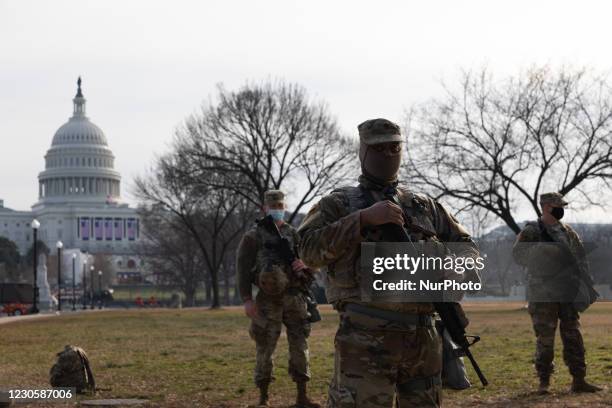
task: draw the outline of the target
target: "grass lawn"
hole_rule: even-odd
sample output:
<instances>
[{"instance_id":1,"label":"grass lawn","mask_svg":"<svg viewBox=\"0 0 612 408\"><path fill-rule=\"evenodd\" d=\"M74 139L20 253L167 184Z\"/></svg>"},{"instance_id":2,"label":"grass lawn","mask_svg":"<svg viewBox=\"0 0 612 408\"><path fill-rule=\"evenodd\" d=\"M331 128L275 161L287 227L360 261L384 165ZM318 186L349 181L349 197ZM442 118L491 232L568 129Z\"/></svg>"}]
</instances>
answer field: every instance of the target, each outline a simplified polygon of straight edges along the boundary
<instances>
[{"instance_id":1,"label":"grass lawn","mask_svg":"<svg viewBox=\"0 0 612 408\"><path fill-rule=\"evenodd\" d=\"M192 309L175 310L161 309L108 311L71 314L35 321L26 321L0 325L0 387L48 388L48 373L57 352L66 344L80 345L88 352L99 388L108 389L98 393L98 398L145 398L151 400L151 406L194 407L245 407L256 401L257 392L252 383L252 371L254 364L254 345L247 333L248 322L240 308L227 308L222 310ZM447 407L480 406L521 407L543 406L558 407L612 406L612 303L598 303L581 317L587 353L589 380L607 387L606 391L593 395L574 395L567 393L570 378L562 361L560 339L557 338L556 361L558 369L554 376L551 395L542 397L532 394L536 382L531 360L535 345L528 313L518 304L473 304L466 307L471 321L470 331L481 335L484 339L472 349L491 385L484 391L469 368L474 387L462 392L445 391L443 405ZM314 326L310 341L313 378L311 385L312 394L320 403L324 402L333 362L333 341L337 320L335 312L327 307L322 307L323 321ZM283 333L276 353L275 382L270 389L272 406L290 406L294 398L294 386L287 374L287 343ZM66 404L34 404L34 406L71 406Z\"/></svg>"}]
</instances>

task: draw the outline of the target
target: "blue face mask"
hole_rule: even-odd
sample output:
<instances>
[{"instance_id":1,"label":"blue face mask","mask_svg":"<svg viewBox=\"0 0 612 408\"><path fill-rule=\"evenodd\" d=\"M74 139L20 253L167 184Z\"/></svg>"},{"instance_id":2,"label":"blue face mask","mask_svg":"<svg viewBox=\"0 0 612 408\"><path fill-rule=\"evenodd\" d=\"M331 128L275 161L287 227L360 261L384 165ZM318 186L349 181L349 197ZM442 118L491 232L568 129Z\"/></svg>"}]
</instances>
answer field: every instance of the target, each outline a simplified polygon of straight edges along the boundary
<instances>
[{"instance_id":1,"label":"blue face mask","mask_svg":"<svg viewBox=\"0 0 612 408\"><path fill-rule=\"evenodd\" d=\"M270 215L273 219L275 221L285 220L284 219L285 210L279 209L270 209L267 211L267 215Z\"/></svg>"}]
</instances>

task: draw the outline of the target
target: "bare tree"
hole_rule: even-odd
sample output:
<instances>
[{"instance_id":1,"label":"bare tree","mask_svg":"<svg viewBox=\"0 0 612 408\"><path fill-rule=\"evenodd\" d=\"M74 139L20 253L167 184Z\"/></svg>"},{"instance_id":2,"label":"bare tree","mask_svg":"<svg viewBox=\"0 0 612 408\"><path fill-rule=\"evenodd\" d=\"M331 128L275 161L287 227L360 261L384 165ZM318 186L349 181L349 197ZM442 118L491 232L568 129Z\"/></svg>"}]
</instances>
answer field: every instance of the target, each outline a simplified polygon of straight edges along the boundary
<instances>
[{"instance_id":1,"label":"bare tree","mask_svg":"<svg viewBox=\"0 0 612 408\"><path fill-rule=\"evenodd\" d=\"M355 145L351 140L341 135L336 120L332 118L325 104L311 102L303 88L297 85L278 82L269 82L262 84L248 84L235 92L229 92L219 85L217 103L204 105L200 113L191 116L177 134L181 159L191 163L185 176L213 188L229 191L241 196L260 208L265 190L283 188L298 194L297 203L289 219L290 223L304 205L331 189L353 173ZM217 177L204 177L212 173Z\"/></svg>"},{"instance_id":2,"label":"bare tree","mask_svg":"<svg viewBox=\"0 0 612 408\"><path fill-rule=\"evenodd\" d=\"M228 255L232 256L239 238L262 204L264 191L273 188L282 188L297 195L298 201L288 221L292 222L301 208L318 196L333 188L354 170L354 161L349 153L355 153L355 143L340 134L337 125L324 104L310 102L304 89L296 85L278 82L259 85L247 85L236 92L230 92L219 86L217 103L204 106L200 113L189 117L177 132L170 153L158 159L150 175L136 179L135 195L148 205L158 205L177 217L196 241L209 276L213 294L212 307L219 307L219 271L223 270L227 289L229 284Z\"/></svg>"},{"instance_id":3,"label":"bare tree","mask_svg":"<svg viewBox=\"0 0 612 408\"><path fill-rule=\"evenodd\" d=\"M187 230L182 222L175 214L164 209L159 206L148 207L139 207L139 214L143 226L141 243L138 248L138 253L145 261L149 270L153 271L160 282L179 289L184 293L186 306L195 306L195 297L197 289L204 280L204 266L198 245L192 234Z\"/></svg>"},{"instance_id":4,"label":"bare tree","mask_svg":"<svg viewBox=\"0 0 612 408\"><path fill-rule=\"evenodd\" d=\"M176 151L159 158L155 166L147 177L136 177L134 194L147 206L156 206L173 215L193 238L199 250L203 264L210 275L213 297L210 307L215 308L220 307L219 296L219 280L218 273L222 265L224 257L247 226L247 219L252 219L254 210L248 201L230 191L209 186L203 183L193 184L194 179L184 175L192 173L188 167L191 163L182 159ZM211 172L201 176L209 179L218 176Z\"/></svg>"},{"instance_id":5,"label":"bare tree","mask_svg":"<svg viewBox=\"0 0 612 408\"><path fill-rule=\"evenodd\" d=\"M519 202L528 203L536 215L540 215L538 195L546 190L555 190L563 194L572 193L585 199L590 205L601 204L601 187L610 188L612 176L612 91L605 76L597 76L585 70L562 69L556 73L547 67L531 69L516 77L496 82L485 69L476 74L471 72L464 73L459 94L447 90L447 96L412 109L408 115L408 160L405 170L411 182L427 190L436 197L446 197L460 210L484 209L489 215L500 219L516 233L521 231L515 216Z\"/></svg>"}]
</instances>

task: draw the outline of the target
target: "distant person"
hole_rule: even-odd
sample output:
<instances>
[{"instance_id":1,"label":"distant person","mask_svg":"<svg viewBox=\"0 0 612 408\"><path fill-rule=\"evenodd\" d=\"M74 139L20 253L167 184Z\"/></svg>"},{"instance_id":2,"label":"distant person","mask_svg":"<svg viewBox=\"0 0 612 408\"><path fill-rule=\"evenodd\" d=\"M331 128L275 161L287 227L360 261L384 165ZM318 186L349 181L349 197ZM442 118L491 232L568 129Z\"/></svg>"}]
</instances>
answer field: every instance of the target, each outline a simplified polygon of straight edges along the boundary
<instances>
[{"instance_id":1,"label":"distant person","mask_svg":"<svg viewBox=\"0 0 612 408\"><path fill-rule=\"evenodd\" d=\"M283 323L286 327L289 346L289 373L297 387L296 407L312 408L320 406L311 401L307 395L307 383L310 379L309 356L307 339L311 329L310 316L305 298L299 289L299 276L307 268L298 258L289 266L278 249L279 237L269 231L262 222L257 222L242 238L237 253L237 271L240 293L244 306L246 315L251 318L250 335L255 341L257 354L254 381L260 392L259 406L268 406L268 388L273 379L273 362L272 358ZM279 232L295 247L299 241L299 236L293 227L284 221L285 205L285 194L278 190L265 191L263 209L267 217L271 217ZM252 283L259 287L255 300L252 298Z\"/></svg>"},{"instance_id":2,"label":"distant person","mask_svg":"<svg viewBox=\"0 0 612 408\"><path fill-rule=\"evenodd\" d=\"M542 215L536 222L528 222L518 236L513 248L513 256L517 263L527 267L528 297L528 309L531 317L536 338L535 366L539 380L538 394L547 394L553 369L555 332L558 322L563 346L563 357L573 379L570 391L579 393L600 391L601 388L586 382L585 348L580 330L579 313L583 311L596 300L597 294L592 287L593 283L589 275L585 249L579 236L569 225L560 221L564 215L564 209L568 203L560 193L553 192L540 195Z\"/></svg>"}]
</instances>

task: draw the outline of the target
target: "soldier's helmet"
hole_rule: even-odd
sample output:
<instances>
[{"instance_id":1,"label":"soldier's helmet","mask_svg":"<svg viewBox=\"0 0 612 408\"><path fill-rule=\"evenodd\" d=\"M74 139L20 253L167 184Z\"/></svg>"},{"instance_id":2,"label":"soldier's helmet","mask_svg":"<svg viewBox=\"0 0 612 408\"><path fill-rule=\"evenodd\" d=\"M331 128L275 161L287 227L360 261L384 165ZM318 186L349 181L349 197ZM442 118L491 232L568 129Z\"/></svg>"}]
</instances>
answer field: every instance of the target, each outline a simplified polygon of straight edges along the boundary
<instances>
[{"instance_id":1,"label":"soldier's helmet","mask_svg":"<svg viewBox=\"0 0 612 408\"><path fill-rule=\"evenodd\" d=\"M566 200L565 200L563 195L557 192L551 192L549 193L545 193L540 195L540 204L542 205L546 204L550 204L554 206L565 206L569 204Z\"/></svg>"},{"instance_id":2,"label":"soldier's helmet","mask_svg":"<svg viewBox=\"0 0 612 408\"><path fill-rule=\"evenodd\" d=\"M281 267L277 265L271 265L259 273L258 282L258 286L266 295L279 295L283 293L287 287L288 283L288 277Z\"/></svg>"},{"instance_id":3,"label":"soldier's helmet","mask_svg":"<svg viewBox=\"0 0 612 408\"><path fill-rule=\"evenodd\" d=\"M398 125L386 119L380 118L367 120L358 125L358 129L361 143L367 145L371 145L390 142L401 142L403 141L400 128Z\"/></svg>"},{"instance_id":4,"label":"soldier's helmet","mask_svg":"<svg viewBox=\"0 0 612 408\"><path fill-rule=\"evenodd\" d=\"M285 194L280 190L268 190L264 192L264 204L269 205L271 204L284 203L285 199Z\"/></svg>"}]
</instances>

